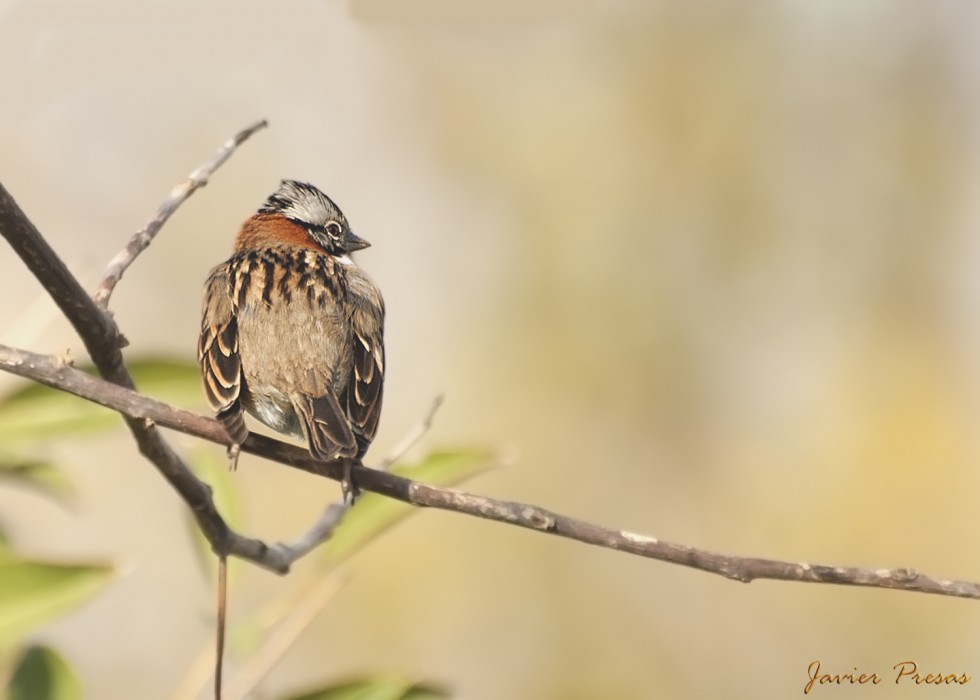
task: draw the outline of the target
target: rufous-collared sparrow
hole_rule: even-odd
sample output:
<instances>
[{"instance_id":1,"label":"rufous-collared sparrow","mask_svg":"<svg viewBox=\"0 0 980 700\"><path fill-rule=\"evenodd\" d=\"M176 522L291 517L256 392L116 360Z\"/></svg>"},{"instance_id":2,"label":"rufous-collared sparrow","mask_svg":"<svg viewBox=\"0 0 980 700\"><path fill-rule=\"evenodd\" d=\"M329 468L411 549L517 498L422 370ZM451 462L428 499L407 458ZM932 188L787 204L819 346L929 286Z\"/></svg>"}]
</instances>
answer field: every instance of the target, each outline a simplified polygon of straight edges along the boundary
<instances>
[{"instance_id":1,"label":"rufous-collared sparrow","mask_svg":"<svg viewBox=\"0 0 980 700\"><path fill-rule=\"evenodd\" d=\"M230 452L234 457L248 433L242 410L277 431L305 439L314 458L361 460L376 433L381 408L384 373L383 323L385 311L380 289L351 260L350 253L370 245L352 232L342 212L326 195L308 183L283 180L279 188L241 228L232 257L212 270L206 283L198 356L208 400L235 443Z\"/></svg>"}]
</instances>

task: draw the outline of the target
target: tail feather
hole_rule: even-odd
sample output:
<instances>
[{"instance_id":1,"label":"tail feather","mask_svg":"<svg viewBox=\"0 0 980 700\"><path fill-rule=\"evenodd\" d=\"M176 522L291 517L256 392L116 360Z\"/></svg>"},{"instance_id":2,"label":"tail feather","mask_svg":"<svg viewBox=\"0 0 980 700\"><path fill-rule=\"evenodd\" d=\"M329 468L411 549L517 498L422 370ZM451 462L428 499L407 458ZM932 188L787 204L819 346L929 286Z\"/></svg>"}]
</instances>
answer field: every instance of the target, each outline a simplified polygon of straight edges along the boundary
<instances>
[{"instance_id":1,"label":"tail feather","mask_svg":"<svg viewBox=\"0 0 980 700\"><path fill-rule=\"evenodd\" d=\"M292 397L294 406L302 422L312 456L320 460L327 461L343 457L353 457L358 451L356 440L349 424L336 398L329 393L322 396L315 397L300 395Z\"/></svg>"}]
</instances>

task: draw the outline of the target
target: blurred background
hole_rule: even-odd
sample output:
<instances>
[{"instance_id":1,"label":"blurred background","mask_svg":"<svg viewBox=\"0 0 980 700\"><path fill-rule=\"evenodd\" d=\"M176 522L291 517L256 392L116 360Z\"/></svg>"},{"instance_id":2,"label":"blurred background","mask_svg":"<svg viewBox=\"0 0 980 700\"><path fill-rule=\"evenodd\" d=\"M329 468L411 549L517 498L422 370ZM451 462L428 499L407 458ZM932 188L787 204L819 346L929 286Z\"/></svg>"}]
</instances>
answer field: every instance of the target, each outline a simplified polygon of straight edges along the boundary
<instances>
[{"instance_id":1,"label":"blurred background","mask_svg":"<svg viewBox=\"0 0 980 700\"><path fill-rule=\"evenodd\" d=\"M947 2L687 2L516 0L457 4L442 0L88 2L0 1L0 62L6 66L0 114L0 179L87 287L94 290L109 259L149 219L169 191L232 134L263 116L271 120L176 215L118 286L111 308L131 344L126 355L194 358L204 277L229 251L238 226L285 177L308 180L330 193L371 247L358 257L386 295L388 370L382 429L368 458L378 462L422 417L437 393L446 401L416 454L444 445L504 447L516 459L464 485L468 491L536 504L584 519L720 552L838 565L914 568L944 578L979 580L980 326L980 8ZM885 674L889 697L917 697L927 690L892 685L892 665L912 659L926 672L979 674L980 610L975 602L891 591L760 581L750 585L454 514L422 511L345 564L341 589L253 696L270 698L329 680L388 670L441 684L463 700L627 698L780 698L802 692L813 659L829 671ZM99 598L38 634L79 670L88 698L170 698L212 639L212 586L189 543L184 506L136 451L121 425L110 437L45 445L76 486L71 508L21 490L0 490L0 517L21 551L54 558L110 560L119 573ZM233 480L243 493L248 533L272 541L298 535L339 492L335 485L245 455ZM0 342L52 354L85 350L14 253L0 245ZM293 580L240 566L231 602L232 625L289 589ZM861 698L868 688L832 687L813 692ZM173 436L182 451L198 441Z\"/></svg>"}]
</instances>

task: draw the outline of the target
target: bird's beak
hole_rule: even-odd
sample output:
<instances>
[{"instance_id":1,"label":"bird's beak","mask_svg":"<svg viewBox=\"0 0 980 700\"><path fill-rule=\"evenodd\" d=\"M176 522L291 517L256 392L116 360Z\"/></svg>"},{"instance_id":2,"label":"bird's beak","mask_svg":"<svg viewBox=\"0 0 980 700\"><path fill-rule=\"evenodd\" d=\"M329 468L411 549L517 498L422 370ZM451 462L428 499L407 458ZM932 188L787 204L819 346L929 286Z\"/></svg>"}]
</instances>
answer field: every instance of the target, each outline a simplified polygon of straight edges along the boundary
<instances>
[{"instance_id":1,"label":"bird's beak","mask_svg":"<svg viewBox=\"0 0 980 700\"><path fill-rule=\"evenodd\" d=\"M354 234L353 231L348 230L344 239L344 245L345 249L351 252L369 247L371 244L367 241Z\"/></svg>"}]
</instances>

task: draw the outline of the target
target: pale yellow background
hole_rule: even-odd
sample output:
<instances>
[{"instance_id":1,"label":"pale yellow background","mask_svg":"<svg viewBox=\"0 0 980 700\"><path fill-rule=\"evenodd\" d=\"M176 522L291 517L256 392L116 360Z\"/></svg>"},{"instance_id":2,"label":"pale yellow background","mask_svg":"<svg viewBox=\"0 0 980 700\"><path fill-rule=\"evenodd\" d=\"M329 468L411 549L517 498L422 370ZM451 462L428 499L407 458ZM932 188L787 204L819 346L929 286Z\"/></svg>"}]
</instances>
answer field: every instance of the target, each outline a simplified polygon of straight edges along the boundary
<instances>
[{"instance_id":1,"label":"pale yellow background","mask_svg":"<svg viewBox=\"0 0 980 700\"><path fill-rule=\"evenodd\" d=\"M183 207L119 286L112 308L132 345L126 352L193 357L203 276L228 253L237 226L284 177L310 180L331 194L372 247L358 258L383 288L389 306L386 405L373 459L393 446L441 391L447 401L424 445L508 444L520 455L513 465L468 483L466 488L713 550L838 565L909 566L943 577L980 581L977 499L980 474L980 15L970 3L904 1L470 3L466 8L426 2L116 2L0 1L0 179L90 289L126 238L148 219L170 188L234 132L261 116L272 122ZM397 671L443 684L464 700L634 698L780 698L800 696L812 659L834 672L877 671L890 679L878 688L818 688L811 697L975 697L980 691L980 607L976 602L897 592L771 582L741 583L452 514L424 511L345 567L346 586L261 687L261 699L362 673ZM97 600L39 634L78 667L90 698L170 698L211 637L212 588L195 563L179 501L119 429L115 436L44 448L70 472L79 492L71 510L24 491L0 490L0 515L22 552L110 560L120 567L119 579ZM338 492L327 483L246 456L234 478L247 495L249 533L273 540L298 534ZM84 350L10 250L0 245L0 342L53 353ZM247 568L233 596L233 619L287 592L294 581ZM890 668L908 658L927 671L974 675L967 688L894 688Z\"/></svg>"}]
</instances>

